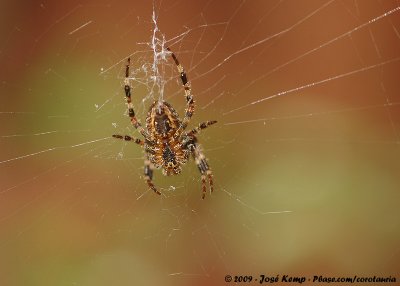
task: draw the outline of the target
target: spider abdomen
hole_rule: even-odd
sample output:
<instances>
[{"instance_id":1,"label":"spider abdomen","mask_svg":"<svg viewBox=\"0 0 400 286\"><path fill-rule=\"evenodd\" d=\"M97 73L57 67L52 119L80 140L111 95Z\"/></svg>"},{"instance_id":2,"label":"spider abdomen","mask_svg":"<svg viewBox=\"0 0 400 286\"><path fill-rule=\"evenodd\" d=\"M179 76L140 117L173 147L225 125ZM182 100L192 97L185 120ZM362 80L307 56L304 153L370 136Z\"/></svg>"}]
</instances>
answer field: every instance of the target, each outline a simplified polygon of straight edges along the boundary
<instances>
[{"instance_id":1,"label":"spider abdomen","mask_svg":"<svg viewBox=\"0 0 400 286\"><path fill-rule=\"evenodd\" d=\"M162 102L156 101L150 106L146 121L146 127L150 135L153 139L168 138L175 134L181 123L178 115L174 108L168 103L163 101Z\"/></svg>"}]
</instances>

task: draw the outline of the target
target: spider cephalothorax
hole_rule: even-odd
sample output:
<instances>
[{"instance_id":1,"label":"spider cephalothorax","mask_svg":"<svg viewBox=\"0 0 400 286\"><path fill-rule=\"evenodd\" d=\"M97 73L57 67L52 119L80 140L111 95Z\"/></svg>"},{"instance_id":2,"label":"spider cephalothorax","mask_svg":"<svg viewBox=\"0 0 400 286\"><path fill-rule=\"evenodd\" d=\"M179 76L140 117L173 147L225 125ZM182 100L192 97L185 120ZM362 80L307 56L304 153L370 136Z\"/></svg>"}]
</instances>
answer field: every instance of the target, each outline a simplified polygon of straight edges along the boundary
<instances>
[{"instance_id":1,"label":"spider cephalothorax","mask_svg":"<svg viewBox=\"0 0 400 286\"><path fill-rule=\"evenodd\" d=\"M185 116L181 121L179 115L171 105L164 101L155 101L150 107L147 115L145 129L136 118L131 101L131 87L129 83L129 77L130 57L126 66L124 90L128 107L128 113L132 124L141 134L144 138L144 141L127 135L113 135L113 137L127 141L132 141L144 147L146 155L144 172L145 178L150 188L157 194L161 194L157 189L152 182L153 172L153 168L162 169L163 174L168 176L180 173L184 164L189 160L191 154L201 174L202 186L202 198L204 199L206 191L206 177L208 177L211 192L213 187L212 173L197 141L196 134L201 130L217 122L215 121L207 121L200 124L189 132L185 131L188 124L194 112L194 101L186 74L175 55L167 48L171 55L178 69L185 92L186 102Z\"/></svg>"}]
</instances>

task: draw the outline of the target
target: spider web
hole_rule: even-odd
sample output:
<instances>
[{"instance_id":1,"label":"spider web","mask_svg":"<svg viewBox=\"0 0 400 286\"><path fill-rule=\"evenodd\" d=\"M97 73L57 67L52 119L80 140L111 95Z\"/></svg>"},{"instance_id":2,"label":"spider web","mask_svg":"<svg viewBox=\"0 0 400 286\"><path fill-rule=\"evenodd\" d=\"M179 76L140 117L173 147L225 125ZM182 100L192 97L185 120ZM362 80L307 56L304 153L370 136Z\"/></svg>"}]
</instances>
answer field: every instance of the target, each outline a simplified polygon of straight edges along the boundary
<instances>
[{"instance_id":1,"label":"spider web","mask_svg":"<svg viewBox=\"0 0 400 286\"><path fill-rule=\"evenodd\" d=\"M143 3L95 1L3 3L5 24L1 28L0 57L1 61L0 196L0 285L225 285L225 275L282 276L390 276L400 278L399 218L400 122L399 74L400 70L400 1L211 1L200 3L175 0ZM155 100L169 101L182 117L185 107L184 92L175 66L165 47L170 47L186 70L197 103L189 128L209 119L219 122L199 134L199 140L214 174L215 191L202 200L200 175L193 161L185 165L181 175L167 178L155 170L154 182L163 194L160 198L150 191L143 179L143 151L136 144L110 138L112 134L141 135L129 124L123 90L126 59L131 58L132 101L138 118L143 124L149 105Z\"/></svg>"}]
</instances>

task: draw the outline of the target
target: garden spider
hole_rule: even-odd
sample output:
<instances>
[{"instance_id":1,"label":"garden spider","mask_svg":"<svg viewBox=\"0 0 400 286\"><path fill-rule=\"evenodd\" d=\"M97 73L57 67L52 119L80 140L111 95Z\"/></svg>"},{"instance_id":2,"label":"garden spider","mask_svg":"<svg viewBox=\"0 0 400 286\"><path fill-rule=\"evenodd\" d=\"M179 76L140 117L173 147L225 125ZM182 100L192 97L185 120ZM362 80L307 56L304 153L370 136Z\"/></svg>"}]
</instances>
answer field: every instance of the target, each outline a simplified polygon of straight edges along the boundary
<instances>
[{"instance_id":1,"label":"garden spider","mask_svg":"<svg viewBox=\"0 0 400 286\"><path fill-rule=\"evenodd\" d=\"M206 176L208 179L211 193L213 190L213 184L212 173L205 157L200 149L196 135L200 131L217 122L213 120L204 122L200 124L195 128L188 132L185 130L194 112L195 104L188 79L184 69L173 52L167 48L173 59L177 67L185 93L186 101L185 115L182 121L173 107L168 103L164 101L156 101L151 105L147 114L145 128L143 128L140 122L136 119L131 99L131 87L129 81L130 58L128 57L125 72L125 83L124 88L128 109L128 113L132 124L144 138L143 140L126 135L111 135L115 138L134 142L142 146L145 151L145 155L144 178L151 189L157 194L162 195L155 186L152 181L154 168L158 169L162 168L162 173L167 176L179 174L182 166L188 161L190 154L194 159L196 164L201 174L202 188L202 199L205 199L206 189Z\"/></svg>"}]
</instances>

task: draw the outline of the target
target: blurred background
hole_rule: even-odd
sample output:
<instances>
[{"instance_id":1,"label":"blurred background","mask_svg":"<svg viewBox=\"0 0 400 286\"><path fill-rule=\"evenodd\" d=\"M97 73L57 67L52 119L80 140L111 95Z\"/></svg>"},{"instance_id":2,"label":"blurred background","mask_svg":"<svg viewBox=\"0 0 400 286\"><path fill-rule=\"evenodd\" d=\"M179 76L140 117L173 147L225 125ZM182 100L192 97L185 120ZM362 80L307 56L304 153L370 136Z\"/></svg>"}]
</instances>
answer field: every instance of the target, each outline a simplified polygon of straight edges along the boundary
<instances>
[{"instance_id":1,"label":"blurred background","mask_svg":"<svg viewBox=\"0 0 400 286\"><path fill-rule=\"evenodd\" d=\"M1 1L0 53L0 285L226 285L224 275L283 276L363 276L400 277L400 207L400 82L400 6L398 1L212 1L79 1ZM204 120L219 120L217 124L200 133L199 140L214 174L215 191L202 200L200 175L192 159L179 176L167 177L155 170L154 182L163 193L160 197L149 191L143 179L144 152L136 144L110 138L112 134L140 135L130 124L126 111L123 88L126 58L131 57L132 64L130 78L137 117L143 122L150 104L159 98L169 101L182 116L186 104L174 62L165 54L153 54L168 45L188 72L196 102L196 110L189 127L193 128Z\"/></svg>"}]
</instances>

